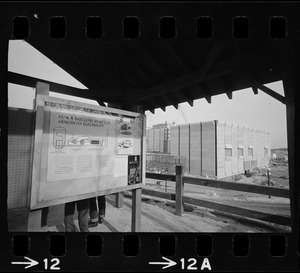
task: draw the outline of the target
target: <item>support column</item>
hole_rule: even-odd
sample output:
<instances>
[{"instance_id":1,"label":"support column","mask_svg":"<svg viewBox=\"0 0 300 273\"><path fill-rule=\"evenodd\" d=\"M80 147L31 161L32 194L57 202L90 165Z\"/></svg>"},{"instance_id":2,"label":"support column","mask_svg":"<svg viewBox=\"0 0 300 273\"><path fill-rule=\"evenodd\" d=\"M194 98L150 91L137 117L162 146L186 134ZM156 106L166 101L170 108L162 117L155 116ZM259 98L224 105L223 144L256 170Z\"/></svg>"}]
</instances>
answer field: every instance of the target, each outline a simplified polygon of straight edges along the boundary
<instances>
[{"instance_id":1,"label":"support column","mask_svg":"<svg viewBox=\"0 0 300 273\"><path fill-rule=\"evenodd\" d=\"M287 134L288 146L288 155L289 177L290 201L291 206L292 226L292 232L298 233L297 226L299 230L297 221L299 214L299 200L298 196L299 192L299 186L298 179L296 179L296 170L299 170L299 160L297 167L295 162L296 158L296 153L298 142L295 140L300 138L295 136L296 132L295 127L299 125L299 119L296 119L296 115L295 106L297 100L296 95L300 88L300 73L296 66L297 66L300 60L298 49L299 44L292 44L294 45L289 45L286 51L285 61L285 65L283 68L285 74L283 82L286 101Z\"/></svg>"},{"instance_id":2,"label":"support column","mask_svg":"<svg viewBox=\"0 0 300 273\"><path fill-rule=\"evenodd\" d=\"M132 190L132 232L140 232L141 230L141 204L142 188L140 188ZM145 173L145 159L146 147L142 147L142 153L140 157L141 162L139 163L141 164L143 173ZM143 114L143 107L139 105L133 105L131 111ZM143 130L145 130L146 126L146 124L144 124L144 126Z\"/></svg>"},{"instance_id":3,"label":"support column","mask_svg":"<svg viewBox=\"0 0 300 273\"><path fill-rule=\"evenodd\" d=\"M47 231L48 227L47 220L49 209L50 208L46 207L41 209L35 210L29 210L28 213L27 231ZM41 82L37 82L36 87L35 98L33 104L33 109L36 110L35 108L35 104L36 96L39 95L44 95L49 96L50 86L49 84Z\"/></svg>"},{"instance_id":4,"label":"support column","mask_svg":"<svg viewBox=\"0 0 300 273\"><path fill-rule=\"evenodd\" d=\"M124 199L124 194L123 192L119 192L115 194L115 207L117 208L121 208L123 207ZM119 109L122 109L120 105L116 104L108 103L108 107Z\"/></svg>"},{"instance_id":5,"label":"support column","mask_svg":"<svg viewBox=\"0 0 300 273\"><path fill-rule=\"evenodd\" d=\"M176 193L175 210L175 214L177 215L182 216L184 210L183 205L183 167L179 165L177 165L176 168Z\"/></svg>"},{"instance_id":6,"label":"support column","mask_svg":"<svg viewBox=\"0 0 300 273\"><path fill-rule=\"evenodd\" d=\"M132 232L140 232L141 230L141 195L142 191L141 188L139 189L132 190L132 216L131 227Z\"/></svg>"},{"instance_id":7,"label":"support column","mask_svg":"<svg viewBox=\"0 0 300 273\"><path fill-rule=\"evenodd\" d=\"M1 126L0 135L0 152L3 159L7 158L8 153L7 149L8 145L8 72L7 74L8 66L8 51L9 41L7 35L3 35L0 40L0 76L1 74L0 81L0 100L1 104L0 111ZM1 165L1 174L0 193L0 214L2 215L2 219L7 219L7 182L6 184L7 178L7 166L5 163ZM0 225L0 237L2 240L2 234L6 234L7 230L7 225L3 224L4 225ZM5 25L2 25L3 29L5 28Z\"/></svg>"}]
</instances>

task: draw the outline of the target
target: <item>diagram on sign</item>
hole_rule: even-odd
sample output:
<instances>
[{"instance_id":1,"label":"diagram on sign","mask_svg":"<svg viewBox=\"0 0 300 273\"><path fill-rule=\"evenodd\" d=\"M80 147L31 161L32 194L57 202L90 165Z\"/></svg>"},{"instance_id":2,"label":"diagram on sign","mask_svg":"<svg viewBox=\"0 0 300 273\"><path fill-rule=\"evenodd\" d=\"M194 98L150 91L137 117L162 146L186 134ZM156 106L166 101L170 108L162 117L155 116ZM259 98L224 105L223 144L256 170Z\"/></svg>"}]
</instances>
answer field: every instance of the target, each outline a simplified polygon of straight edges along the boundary
<instances>
[{"instance_id":1,"label":"diagram on sign","mask_svg":"<svg viewBox=\"0 0 300 273\"><path fill-rule=\"evenodd\" d=\"M94 145L106 148L108 144L108 132L103 130L104 135L100 136L95 136L77 135L73 135L73 133L67 131L65 128L61 127L56 127L54 128L53 129L53 146L57 149L62 149L65 147L77 147ZM129 144L124 144L127 145Z\"/></svg>"},{"instance_id":2,"label":"diagram on sign","mask_svg":"<svg viewBox=\"0 0 300 273\"><path fill-rule=\"evenodd\" d=\"M128 154L132 154L133 152L133 146L132 127L132 119L121 117L120 122L120 129L118 139L118 155Z\"/></svg>"}]
</instances>

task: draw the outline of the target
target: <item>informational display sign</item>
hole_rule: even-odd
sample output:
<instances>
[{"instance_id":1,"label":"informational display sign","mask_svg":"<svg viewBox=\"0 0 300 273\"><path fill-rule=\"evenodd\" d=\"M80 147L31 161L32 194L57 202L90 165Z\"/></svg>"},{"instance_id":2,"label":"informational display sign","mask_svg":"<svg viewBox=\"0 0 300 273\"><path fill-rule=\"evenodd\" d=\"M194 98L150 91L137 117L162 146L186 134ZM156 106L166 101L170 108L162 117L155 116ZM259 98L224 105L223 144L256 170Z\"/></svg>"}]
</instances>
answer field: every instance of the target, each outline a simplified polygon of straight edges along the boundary
<instances>
[{"instance_id":1,"label":"informational display sign","mask_svg":"<svg viewBox=\"0 0 300 273\"><path fill-rule=\"evenodd\" d=\"M36 208L97 196L141 187L143 180L143 150L145 137L145 116L138 113L87 104L38 95L36 101L37 105L35 138L32 177L30 208Z\"/></svg>"}]
</instances>

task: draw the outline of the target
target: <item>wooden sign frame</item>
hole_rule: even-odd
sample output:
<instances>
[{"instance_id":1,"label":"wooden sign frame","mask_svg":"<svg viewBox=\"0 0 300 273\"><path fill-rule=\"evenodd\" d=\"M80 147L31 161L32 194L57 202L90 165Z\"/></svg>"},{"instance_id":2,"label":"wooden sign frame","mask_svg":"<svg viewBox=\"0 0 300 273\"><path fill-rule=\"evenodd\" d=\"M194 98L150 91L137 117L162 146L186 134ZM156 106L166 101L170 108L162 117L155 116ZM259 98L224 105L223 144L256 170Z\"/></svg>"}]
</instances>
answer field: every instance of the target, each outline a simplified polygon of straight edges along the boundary
<instances>
[{"instance_id":1,"label":"wooden sign frame","mask_svg":"<svg viewBox=\"0 0 300 273\"><path fill-rule=\"evenodd\" d=\"M145 127L146 129L145 115L138 113L117 109L78 102L56 98L43 95L36 95L36 102L35 133L32 166L32 177L30 185L30 210L33 210L92 197L117 193L129 190L141 189L142 185L145 181L145 152L146 142ZM122 170L120 178L108 175L100 176L98 172L95 177L89 177L65 179L49 182L49 169L53 172L52 168L53 164L48 169L48 159L50 163L50 148L53 143L50 144L51 132L50 127L51 119L54 120L61 108L63 115L67 113L77 115L76 111L80 114L87 110L87 117L90 111L95 118L95 113L99 113L99 117L104 120L106 117L113 120L111 128L115 125L115 133L120 129L118 119L129 119L140 123L134 128L140 128L138 134L140 138L137 137L136 129L132 129L133 138L131 146L133 146L128 156L139 156L139 176L137 180L139 183L128 185L128 176L125 184L124 175L125 165ZM122 157L126 158L127 154L122 153L118 156L119 146L112 148L114 154L107 158L115 160ZM113 130L110 137L115 139L111 143L118 145L117 134L113 135ZM60 190L71 183L73 185L64 192ZM101 185L101 179L107 183L104 189ZM72 147L72 150L80 150L82 146ZM75 192L80 186L84 192ZM78 123L74 126L83 127L82 123ZM100 148L95 146L94 150ZM90 153L94 153L92 149ZM128 164L128 172L129 170L129 162ZM94 121L101 122L95 119Z\"/></svg>"}]
</instances>

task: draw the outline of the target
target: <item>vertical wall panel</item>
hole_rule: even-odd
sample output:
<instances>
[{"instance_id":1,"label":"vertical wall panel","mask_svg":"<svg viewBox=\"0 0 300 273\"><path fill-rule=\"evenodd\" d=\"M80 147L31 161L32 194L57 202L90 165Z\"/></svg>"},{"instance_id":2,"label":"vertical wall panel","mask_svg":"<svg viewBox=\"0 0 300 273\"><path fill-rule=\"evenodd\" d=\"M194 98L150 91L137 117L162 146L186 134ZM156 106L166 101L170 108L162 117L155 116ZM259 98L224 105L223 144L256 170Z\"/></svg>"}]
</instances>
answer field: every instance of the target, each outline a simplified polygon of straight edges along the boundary
<instances>
[{"instance_id":1,"label":"vertical wall panel","mask_svg":"<svg viewBox=\"0 0 300 273\"><path fill-rule=\"evenodd\" d=\"M264 150L263 139L263 135L262 131L258 131L260 130L256 131L256 138L257 154L257 166L260 167L264 165Z\"/></svg>"},{"instance_id":2,"label":"vertical wall panel","mask_svg":"<svg viewBox=\"0 0 300 273\"><path fill-rule=\"evenodd\" d=\"M200 123L193 123L195 124L190 124L190 170L191 174L195 174L197 175L201 174L201 131Z\"/></svg>"},{"instance_id":3,"label":"vertical wall panel","mask_svg":"<svg viewBox=\"0 0 300 273\"><path fill-rule=\"evenodd\" d=\"M232 124L225 123L225 147L226 149L226 145L232 145ZM226 158L226 155L225 157L225 172L226 176L231 176L232 174L232 158Z\"/></svg>"},{"instance_id":4,"label":"vertical wall panel","mask_svg":"<svg viewBox=\"0 0 300 273\"><path fill-rule=\"evenodd\" d=\"M171 126L170 136L171 134L170 147L171 155L175 156L179 156L179 126L173 126L172 128Z\"/></svg>"},{"instance_id":5,"label":"vertical wall panel","mask_svg":"<svg viewBox=\"0 0 300 273\"><path fill-rule=\"evenodd\" d=\"M217 174L218 178L221 178L226 176L225 173L225 124L220 122L218 122L217 125L217 168L218 166Z\"/></svg>"},{"instance_id":6,"label":"vertical wall panel","mask_svg":"<svg viewBox=\"0 0 300 273\"><path fill-rule=\"evenodd\" d=\"M153 151L155 152L159 152L160 150L160 130L158 129L153 129L154 137Z\"/></svg>"},{"instance_id":7,"label":"vertical wall panel","mask_svg":"<svg viewBox=\"0 0 300 273\"><path fill-rule=\"evenodd\" d=\"M164 153L164 129L162 128L160 129L159 130L160 138L159 147L159 151L162 153Z\"/></svg>"},{"instance_id":8,"label":"vertical wall panel","mask_svg":"<svg viewBox=\"0 0 300 273\"><path fill-rule=\"evenodd\" d=\"M154 139L154 134L153 129L149 129L149 141L148 139L149 147L149 152L153 152L154 145L153 141Z\"/></svg>"},{"instance_id":9,"label":"vertical wall panel","mask_svg":"<svg viewBox=\"0 0 300 273\"><path fill-rule=\"evenodd\" d=\"M244 131L243 127L239 126L238 127L238 148L243 148L243 152L245 152L244 142L243 139L243 134L244 136L243 129ZM244 156L239 156L238 154L238 171L239 173L243 173L244 171L244 163L243 165L244 160Z\"/></svg>"},{"instance_id":10,"label":"vertical wall panel","mask_svg":"<svg viewBox=\"0 0 300 273\"><path fill-rule=\"evenodd\" d=\"M18 109L14 108L9 108L8 113L8 158L7 162L8 178L8 209L13 208L27 206L28 204L28 195L30 176L32 144L33 136L32 130L33 126L33 111L31 110Z\"/></svg>"},{"instance_id":11,"label":"vertical wall panel","mask_svg":"<svg viewBox=\"0 0 300 273\"><path fill-rule=\"evenodd\" d=\"M202 125L202 173L209 176L215 176L215 166L216 162L215 155L215 125L213 121L209 122L203 122Z\"/></svg>"},{"instance_id":12,"label":"vertical wall panel","mask_svg":"<svg viewBox=\"0 0 300 273\"><path fill-rule=\"evenodd\" d=\"M254 129L253 132L253 159L257 160L258 153L257 138L257 130Z\"/></svg>"},{"instance_id":13,"label":"vertical wall panel","mask_svg":"<svg viewBox=\"0 0 300 273\"><path fill-rule=\"evenodd\" d=\"M186 125L180 125L180 156L186 157L185 158L184 172L190 172L190 161L189 163L190 155L189 153L190 149L190 133L189 124L184 124Z\"/></svg>"},{"instance_id":14,"label":"vertical wall panel","mask_svg":"<svg viewBox=\"0 0 300 273\"><path fill-rule=\"evenodd\" d=\"M150 152L149 145L149 129L147 129L146 132L146 151L149 152Z\"/></svg>"},{"instance_id":15,"label":"vertical wall panel","mask_svg":"<svg viewBox=\"0 0 300 273\"><path fill-rule=\"evenodd\" d=\"M244 153L244 160L248 160L248 144L249 146L248 137L248 128L246 128L244 127L243 133L243 137Z\"/></svg>"},{"instance_id":16,"label":"vertical wall panel","mask_svg":"<svg viewBox=\"0 0 300 273\"><path fill-rule=\"evenodd\" d=\"M237 125L233 125L232 128L232 174L237 174L238 172L238 129Z\"/></svg>"}]
</instances>

